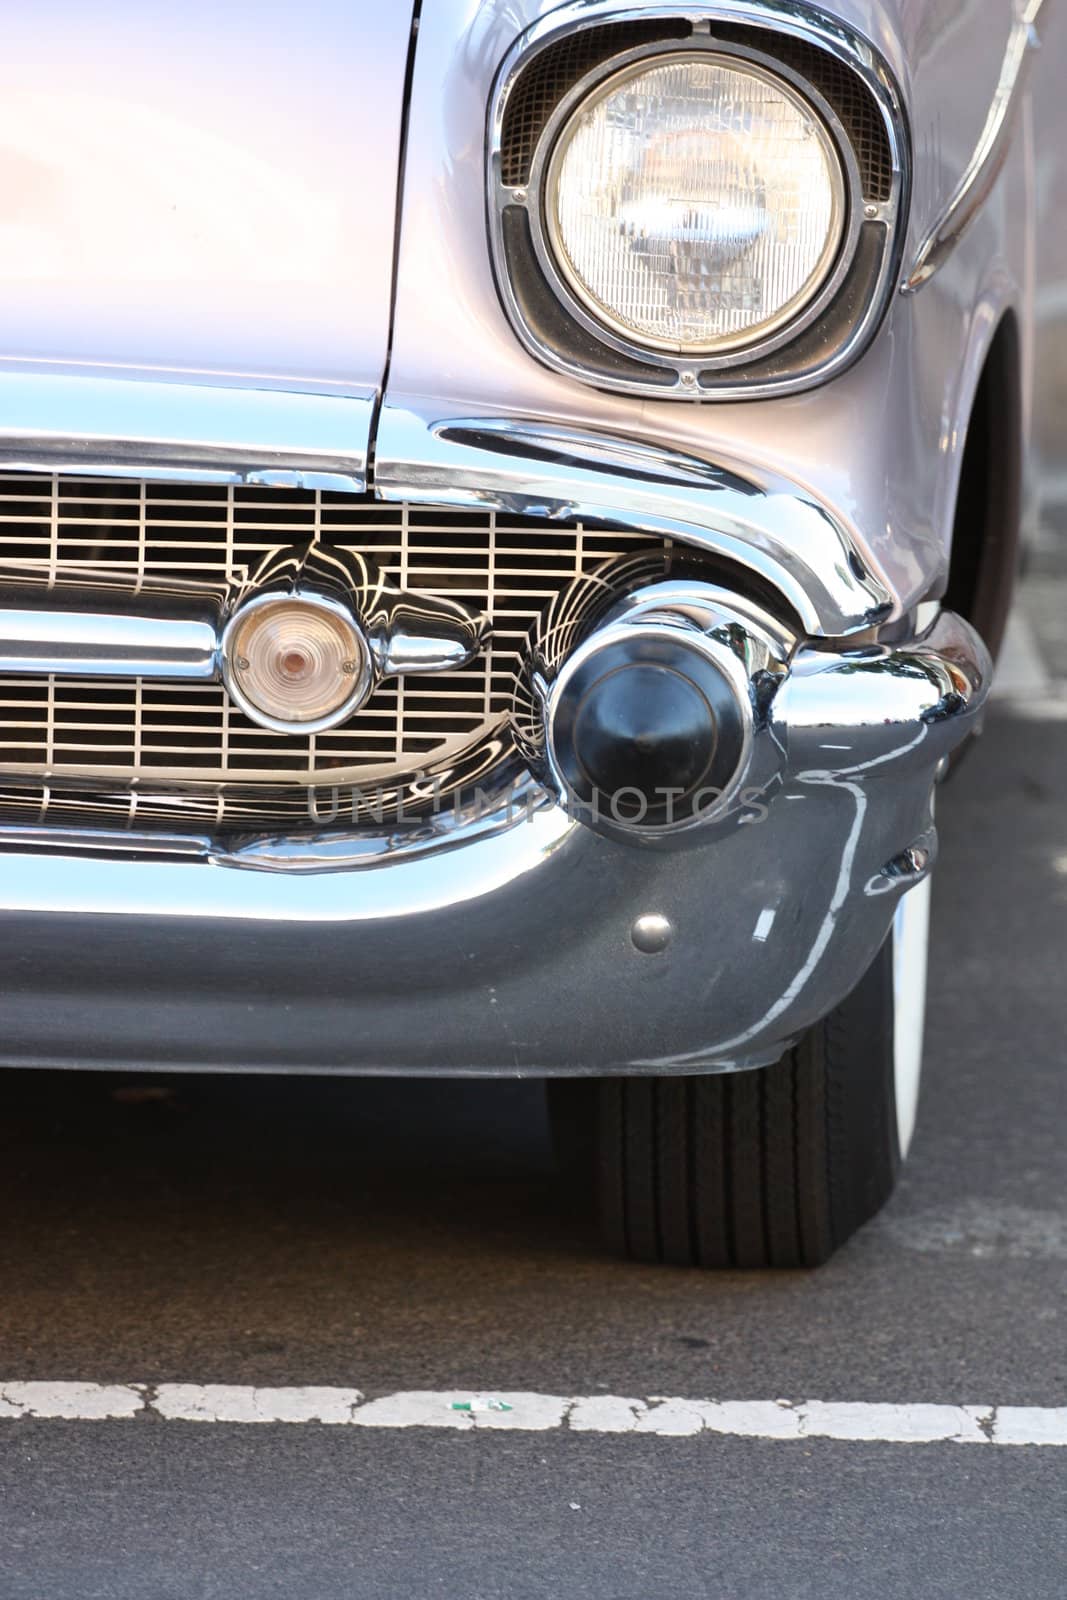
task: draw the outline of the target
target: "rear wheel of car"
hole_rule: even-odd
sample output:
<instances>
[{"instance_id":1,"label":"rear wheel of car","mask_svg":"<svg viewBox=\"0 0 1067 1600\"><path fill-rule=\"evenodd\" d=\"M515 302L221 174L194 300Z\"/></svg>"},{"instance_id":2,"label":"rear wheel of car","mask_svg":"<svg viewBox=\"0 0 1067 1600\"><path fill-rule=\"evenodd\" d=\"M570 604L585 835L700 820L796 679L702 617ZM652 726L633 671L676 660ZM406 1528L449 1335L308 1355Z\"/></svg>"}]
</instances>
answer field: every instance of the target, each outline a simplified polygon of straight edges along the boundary
<instances>
[{"instance_id":1,"label":"rear wheel of car","mask_svg":"<svg viewBox=\"0 0 1067 1600\"><path fill-rule=\"evenodd\" d=\"M612 1247L637 1260L720 1268L809 1267L822 1263L887 1201L910 1138L920 1081L930 885L921 884L900 902L891 934L856 989L772 1068L704 1076L552 1081L549 1090L553 1126L563 1161L594 1175L603 1223Z\"/></svg>"}]
</instances>

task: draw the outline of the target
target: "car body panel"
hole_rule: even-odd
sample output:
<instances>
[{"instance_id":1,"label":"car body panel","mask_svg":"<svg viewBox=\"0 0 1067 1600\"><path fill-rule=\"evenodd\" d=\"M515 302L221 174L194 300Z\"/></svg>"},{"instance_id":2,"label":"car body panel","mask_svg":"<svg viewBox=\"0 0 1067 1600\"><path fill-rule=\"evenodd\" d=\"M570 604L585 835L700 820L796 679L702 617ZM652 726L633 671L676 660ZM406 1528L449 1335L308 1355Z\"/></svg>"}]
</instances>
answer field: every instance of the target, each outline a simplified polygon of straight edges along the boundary
<instances>
[{"instance_id":1,"label":"car body panel","mask_svg":"<svg viewBox=\"0 0 1067 1600\"><path fill-rule=\"evenodd\" d=\"M5 20L5 89L0 109L0 355L6 368L182 377L203 384L240 384L346 394L379 387L388 343L397 179L412 6L315 0L296 8L286 0L191 0L174 8L122 0L42 0L38 5L11 8Z\"/></svg>"}]
</instances>

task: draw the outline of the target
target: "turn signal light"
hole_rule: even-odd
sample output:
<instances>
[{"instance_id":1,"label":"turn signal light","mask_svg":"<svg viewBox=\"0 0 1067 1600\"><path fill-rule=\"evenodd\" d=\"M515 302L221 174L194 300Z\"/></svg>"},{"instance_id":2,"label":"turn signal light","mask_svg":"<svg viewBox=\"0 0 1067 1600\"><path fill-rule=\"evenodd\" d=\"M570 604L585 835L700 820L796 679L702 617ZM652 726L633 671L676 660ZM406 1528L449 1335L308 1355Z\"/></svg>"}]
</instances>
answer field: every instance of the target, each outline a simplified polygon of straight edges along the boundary
<instances>
[{"instance_id":1,"label":"turn signal light","mask_svg":"<svg viewBox=\"0 0 1067 1600\"><path fill-rule=\"evenodd\" d=\"M271 596L262 594L239 608L228 624L223 639L223 673L230 695L251 720L266 728L284 732L314 732L337 725L358 709L371 689L373 674L369 645L353 617L335 602L316 595Z\"/></svg>"}]
</instances>

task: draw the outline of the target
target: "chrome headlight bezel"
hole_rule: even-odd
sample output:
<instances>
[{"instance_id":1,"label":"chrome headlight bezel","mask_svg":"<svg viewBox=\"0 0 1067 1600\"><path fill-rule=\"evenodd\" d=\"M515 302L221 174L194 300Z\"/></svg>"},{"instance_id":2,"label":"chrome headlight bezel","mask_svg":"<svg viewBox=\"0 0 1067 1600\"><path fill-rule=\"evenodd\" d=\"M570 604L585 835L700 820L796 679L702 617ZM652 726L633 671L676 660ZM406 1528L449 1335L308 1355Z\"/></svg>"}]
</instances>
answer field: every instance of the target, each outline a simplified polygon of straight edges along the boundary
<instances>
[{"instance_id":1,"label":"chrome headlight bezel","mask_svg":"<svg viewBox=\"0 0 1067 1600\"><path fill-rule=\"evenodd\" d=\"M661 6L617 8L580 1L546 17L525 34L502 65L490 110L488 146L488 199L490 239L498 292L509 319L528 351L551 368L605 389L666 398L713 400L762 397L810 388L858 357L880 323L893 287L903 230L899 225L907 193L906 139L898 97L887 72L863 41L775 11L764 26L715 4L686 9L680 17ZM694 351L637 338L586 300L555 247L546 198L565 130L590 100L609 91L611 82L660 62L708 53L741 70L762 76L807 107L833 147L841 175L842 233L826 277L804 301L734 346ZM516 183L505 143L508 102L531 68L535 74L550 53L598 36L599 57L557 96L536 137L524 182ZM839 73L843 63L885 128L890 176L884 192L874 197L861 172L853 140L827 95L785 57L791 52L827 62ZM634 24L655 33L658 22L664 33L633 44Z\"/></svg>"}]
</instances>

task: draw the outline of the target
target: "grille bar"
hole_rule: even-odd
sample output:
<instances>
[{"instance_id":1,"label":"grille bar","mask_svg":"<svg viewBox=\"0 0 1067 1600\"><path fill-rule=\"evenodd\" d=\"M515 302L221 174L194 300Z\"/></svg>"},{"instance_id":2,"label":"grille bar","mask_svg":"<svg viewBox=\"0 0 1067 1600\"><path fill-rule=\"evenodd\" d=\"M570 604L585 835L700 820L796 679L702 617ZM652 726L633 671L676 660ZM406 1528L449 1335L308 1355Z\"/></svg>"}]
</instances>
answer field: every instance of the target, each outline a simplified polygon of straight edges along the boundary
<instances>
[{"instance_id":1,"label":"grille bar","mask_svg":"<svg viewBox=\"0 0 1067 1600\"><path fill-rule=\"evenodd\" d=\"M0 820L87 822L110 826L193 819L216 826L269 827L307 817L308 787L400 783L415 770L449 763L483 742L501 759L501 734L513 703L517 669L532 628L574 583L624 554L668 546L641 533L434 506L382 504L367 497L319 491L12 475L0 480L0 593L12 605L88 585L134 598L148 591L186 597L222 596L249 579L271 553L314 539L372 558L398 586L458 600L492 617L492 645L476 660L454 671L386 680L348 724L314 735L275 734L253 724L231 703L221 684L0 674Z\"/></svg>"}]
</instances>

